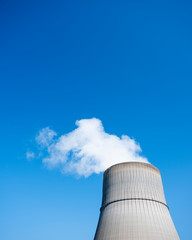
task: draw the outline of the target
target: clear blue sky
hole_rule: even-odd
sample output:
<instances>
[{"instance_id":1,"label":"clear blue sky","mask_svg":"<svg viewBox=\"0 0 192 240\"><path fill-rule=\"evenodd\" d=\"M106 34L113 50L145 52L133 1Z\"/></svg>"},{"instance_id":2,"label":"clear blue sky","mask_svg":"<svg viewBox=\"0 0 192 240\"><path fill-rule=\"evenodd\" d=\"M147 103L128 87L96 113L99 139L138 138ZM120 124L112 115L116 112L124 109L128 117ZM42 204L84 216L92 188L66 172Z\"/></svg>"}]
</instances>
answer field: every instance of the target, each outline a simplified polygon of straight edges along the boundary
<instances>
[{"instance_id":1,"label":"clear blue sky","mask_svg":"<svg viewBox=\"0 0 192 240\"><path fill-rule=\"evenodd\" d=\"M25 157L26 151L32 146L35 135L41 128L49 126L61 134L72 131L76 120L95 117L101 119L106 131L119 136L126 134L134 138L140 143L144 156L161 171L167 200L174 223L182 240L192 240L191 220L192 210L191 206L192 198L192 87L192 5L190 1L61 1L16 1L2 0L0 10L0 159L0 240L88 240L93 239L99 215L99 209L101 202L102 174L78 179L73 176L63 175L58 171L49 171L43 167L40 159L28 162Z\"/></svg>"}]
</instances>

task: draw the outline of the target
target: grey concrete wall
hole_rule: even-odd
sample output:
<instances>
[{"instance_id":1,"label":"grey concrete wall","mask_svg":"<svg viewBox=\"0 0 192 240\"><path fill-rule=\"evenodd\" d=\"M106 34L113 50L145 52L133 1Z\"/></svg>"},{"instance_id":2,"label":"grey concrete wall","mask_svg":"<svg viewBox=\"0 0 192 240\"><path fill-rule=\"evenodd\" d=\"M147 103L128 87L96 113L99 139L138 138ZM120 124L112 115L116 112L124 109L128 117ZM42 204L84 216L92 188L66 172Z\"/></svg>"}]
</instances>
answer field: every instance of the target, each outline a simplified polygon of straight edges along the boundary
<instances>
[{"instance_id":1,"label":"grey concrete wall","mask_svg":"<svg viewBox=\"0 0 192 240\"><path fill-rule=\"evenodd\" d=\"M94 240L180 240L171 218L166 202L164 194L163 187L159 170L150 164L129 162L115 165L106 170L104 174L103 187L103 197L101 211L99 220Z\"/></svg>"}]
</instances>

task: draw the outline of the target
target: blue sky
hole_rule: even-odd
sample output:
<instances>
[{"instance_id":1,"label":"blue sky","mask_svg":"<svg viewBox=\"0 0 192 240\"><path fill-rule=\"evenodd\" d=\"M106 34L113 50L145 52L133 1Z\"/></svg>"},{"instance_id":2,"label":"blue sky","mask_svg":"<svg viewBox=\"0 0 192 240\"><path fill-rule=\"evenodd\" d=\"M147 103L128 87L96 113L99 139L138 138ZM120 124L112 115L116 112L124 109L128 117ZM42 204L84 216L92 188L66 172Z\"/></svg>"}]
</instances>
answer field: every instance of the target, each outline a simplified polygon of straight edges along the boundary
<instances>
[{"instance_id":1,"label":"blue sky","mask_svg":"<svg viewBox=\"0 0 192 240\"><path fill-rule=\"evenodd\" d=\"M65 175L56 170L47 170L39 158L28 162L25 157L26 151L34 147L34 138L39 130L48 126L60 134L71 132L75 127L75 121L95 117L101 119L106 132L120 136L125 133L140 143L144 156L161 171L167 200L174 223L182 240L192 239L191 223L192 179L192 139L192 63L192 5L190 1L55 1L9 1L1 1L0 16L0 131L0 238L4 240L34 240L47 239L88 240L93 238L98 220L102 189L102 174L94 174L88 178Z\"/></svg>"}]
</instances>

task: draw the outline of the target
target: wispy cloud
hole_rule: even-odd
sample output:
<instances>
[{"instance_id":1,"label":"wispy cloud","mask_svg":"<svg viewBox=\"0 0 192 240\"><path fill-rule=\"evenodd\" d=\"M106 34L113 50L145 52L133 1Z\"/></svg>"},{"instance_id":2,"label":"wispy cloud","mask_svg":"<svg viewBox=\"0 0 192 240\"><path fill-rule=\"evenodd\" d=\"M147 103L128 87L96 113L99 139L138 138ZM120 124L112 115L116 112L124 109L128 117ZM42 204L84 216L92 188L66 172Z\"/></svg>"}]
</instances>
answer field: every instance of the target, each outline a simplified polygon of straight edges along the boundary
<instances>
[{"instance_id":1,"label":"wispy cloud","mask_svg":"<svg viewBox=\"0 0 192 240\"><path fill-rule=\"evenodd\" d=\"M54 137L57 135L55 131L52 130L48 127L41 129L35 140L36 140L37 144L41 145L40 146L44 148L48 147L51 143Z\"/></svg>"},{"instance_id":2,"label":"wispy cloud","mask_svg":"<svg viewBox=\"0 0 192 240\"><path fill-rule=\"evenodd\" d=\"M28 151L27 150L26 155L27 160L30 160L35 158L35 153L33 152Z\"/></svg>"},{"instance_id":3,"label":"wispy cloud","mask_svg":"<svg viewBox=\"0 0 192 240\"><path fill-rule=\"evenodd\" d=\"M102 123L99 119L93 118L91 119L83 119L79 121L76 121L77 128L71 132L63 135L58 138L55 138L57 134L52 130L48 127L41 130L36 138L36 142L47 150L47 156L43 158L43 162L48 168L59 167L63 173L74 173L86 177L94 173L98 173L102 172L109 167L117 163L133 161L136 162L148 162L146 158L140 156L141 149L138 143L134 142L136 141L125 134L120 137L106 133L104 130Z\"/></svg>"}]
</instances>

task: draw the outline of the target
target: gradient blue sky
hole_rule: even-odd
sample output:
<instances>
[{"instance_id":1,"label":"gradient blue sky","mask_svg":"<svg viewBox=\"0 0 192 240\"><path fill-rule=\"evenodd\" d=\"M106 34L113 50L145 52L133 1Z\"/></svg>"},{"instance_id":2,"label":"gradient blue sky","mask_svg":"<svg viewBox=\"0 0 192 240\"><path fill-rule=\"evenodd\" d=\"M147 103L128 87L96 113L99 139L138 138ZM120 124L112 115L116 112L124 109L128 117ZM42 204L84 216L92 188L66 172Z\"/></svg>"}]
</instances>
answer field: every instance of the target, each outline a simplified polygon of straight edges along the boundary
<instances>
[{"instance_id":1,"label":"gradient blue sky","mask_svg":"<svg viewBox=\"0 0 192 240\"><path fill-rule=\"evenodd\" d=\"M40 158L29 162L25 159L26 150L33 148L35 135L41 128L49 126L61 134L72 131L76 120L95 117L102 120L106 132L120 136L126 134L136 139L149 161L160 169L162 175L166 197L174 223L182 240L192 240L191 222L192 182L192 19L192 6L191 1L66 1L7 1L1 1L0 17L0 137L0 239L5 240L88 240L93 239L99 215L99 210L101 202L102 174L80 179L70 175L66 176L55 170L49 171L43 167Z\"/></svg>"}]
</instances>

